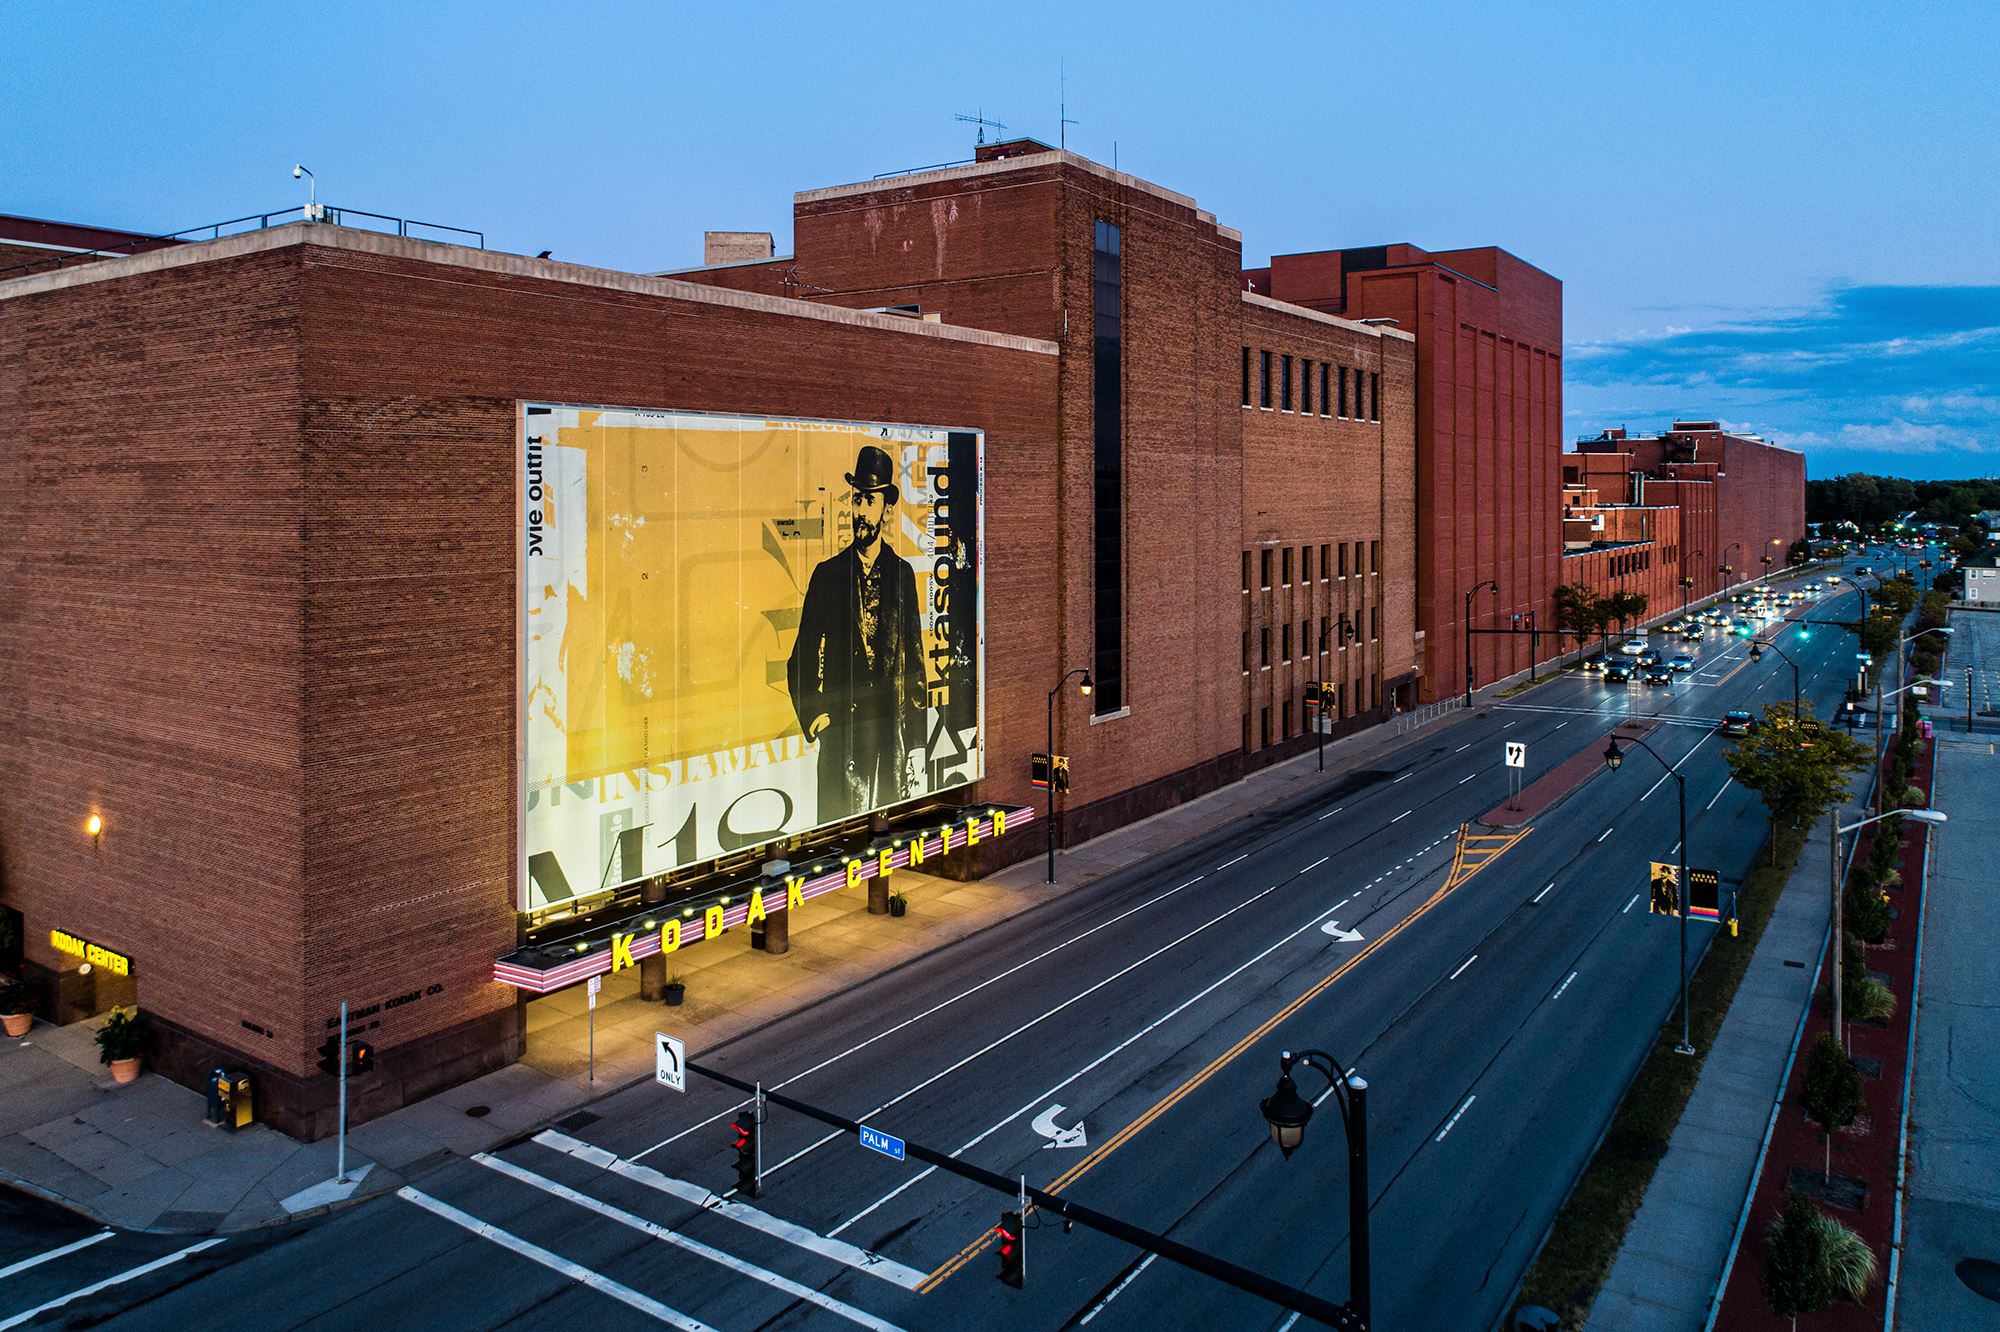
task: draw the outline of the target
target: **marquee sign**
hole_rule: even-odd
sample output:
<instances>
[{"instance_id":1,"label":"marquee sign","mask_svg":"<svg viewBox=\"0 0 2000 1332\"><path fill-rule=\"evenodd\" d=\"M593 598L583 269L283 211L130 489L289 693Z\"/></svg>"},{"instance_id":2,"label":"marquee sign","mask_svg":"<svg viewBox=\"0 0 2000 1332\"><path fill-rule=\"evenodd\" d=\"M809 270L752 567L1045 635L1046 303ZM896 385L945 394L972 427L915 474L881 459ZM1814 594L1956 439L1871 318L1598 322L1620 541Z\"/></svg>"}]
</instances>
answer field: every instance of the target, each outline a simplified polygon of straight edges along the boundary
<instances>
[{"instance_id":1,"label":"marquee sign","mask_svg":"<svg viewBox=\"0 0 2000 1332\"><path fill-rule=\"evenodd\" d=\"M72 956L94 967L101 967L115 975L126 976L130 971L130 958L59 929L52 929L50 933L50 945L57 952Z\"/></svg>"}]
</instances>

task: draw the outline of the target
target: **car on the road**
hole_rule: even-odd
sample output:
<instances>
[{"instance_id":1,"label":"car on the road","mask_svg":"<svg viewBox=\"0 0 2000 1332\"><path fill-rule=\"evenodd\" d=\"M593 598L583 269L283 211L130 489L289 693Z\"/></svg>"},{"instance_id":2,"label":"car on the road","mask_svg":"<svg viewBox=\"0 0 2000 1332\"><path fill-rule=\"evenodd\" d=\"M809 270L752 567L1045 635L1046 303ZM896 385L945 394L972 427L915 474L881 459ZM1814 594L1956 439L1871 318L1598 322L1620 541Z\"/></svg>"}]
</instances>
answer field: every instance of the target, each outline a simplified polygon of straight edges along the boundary
<instances>
[{"instance_id":1,"label":"car on the road","mask_svg":"<svg viewBox=\"0 0 2000 1332\"><path fill-rule=\"evenodd\" d=\"M1646 640L1641 637L1633 637L1625 640L1621 645L1619 651L1623 654L1629 656L1638 656L1647 650Z\"/></svg>"},{"instance_id":2,"label":"car on the road","mask_svg":"<svg viewBox=\"0 0 2000 1332\"><path fill-rule=\"evenodd\" d=\"M1722 735L1748 735L1754 727L1754 719L1749 712L1741 710L1731 710L1724 714L1720 728Z\"/></svg>"},{"instance_id":3,"label":"car on the road","mask_svg":"<svg viewBox=\"0 0 2000 1332\"><path fill-rule=\"evenodd\" d=\"M1703 641L1704 632L1697 626L1686 631L1681 635L1683 642L1696 643Z\"/></svg>"},{"instance_id":4,"label":"car on the road","mask_svg":"<svg viewBox=\"0 0 2000 1332\"><path fill-rule=\"evenodd\" d=\"M1690 654L1680 653L1674 655L1667 663L1669 669L1675 672L1691 672L1694 667L1694 659Z\"/></svg>"},{"instance_id":5,"label":"car on the road","mask_svg":"<svg viewBox=\"0 0 2000 1332\"><path fill-rule=\"evenodd\" d=\"M1658 664L1661 660L1662 654L1657 648L1647 647L1639 653L1635 660L1635 664L1642 668Z\"/></svg>"},{"instance_id":6,"label":"car on the road","mask_svg":"<svg viewBox=\"0 0 2000 1332\"><path fill-rule=\"evenodd\" d=\"M1633 667L1629 662L1622 660L1613 660L1606 663L1603 673L1606 683L1625 683L1631 681L1633 674Z\"/></svg>"},{"instance_id":7,"label":"car on the road","mask_svg":"<svg viewBox=\"0 0 2000 1332\"><path fill-rule=\"evenodd\" d=\"M1644 681L1650 685L1666 685L1672 682L1673 674L1670 668L1665 664L1656 662L1645 666L1644 671Z\"/></svg>"},{"instance_id":8,"label":"car on the road","mask_svg":"<svg viewBox=\"0 0 2000 1332\"><path fill-rule=\"evenodd\" d=\"M1754 634L1755 627L1749 619L1737 619L1731 626L1729 632L1734 635L1747 638Z\"/></svg>"},{"instance_id":9,"label":"car on the road","mask_svg":"<svg viewBox=\"0 0 2000 1332\"><path fill-rule=\"evenodd\" d=\"M1592 656L1582 660L1579 665L1579 669L1586 674L1601 674L1605 667L1605 658L1601 656Z\"/></svg>"}]
</instances>

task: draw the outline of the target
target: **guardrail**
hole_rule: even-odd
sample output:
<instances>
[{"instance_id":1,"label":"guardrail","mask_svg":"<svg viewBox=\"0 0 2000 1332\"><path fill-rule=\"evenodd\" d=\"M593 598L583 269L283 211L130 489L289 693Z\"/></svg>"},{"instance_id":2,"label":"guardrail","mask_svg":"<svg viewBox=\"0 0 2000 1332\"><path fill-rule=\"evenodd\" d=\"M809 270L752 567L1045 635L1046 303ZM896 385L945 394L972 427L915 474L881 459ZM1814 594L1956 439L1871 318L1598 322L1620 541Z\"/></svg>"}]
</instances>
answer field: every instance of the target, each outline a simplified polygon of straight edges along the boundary
<instances>
[{"instance_id":1,"label":"guardrail","mask_svg":"<svg viewBox=\"0 0 2000 1332\"><path fill-rule=\"evenodd\" d=\"M0 270L0 281L47 269L59 269L75 263L134 254L175 245L222 238L297 221L323 221L329 224L394 234L407 238L433 238L485 249L483 232L353 209L309 205L253 214L163 234L136 236L124 242L88 251L61 251ZM457 242L452 237L469 238Z\"/></svg>"},{"instance_id":2,"label":"guardrail","mask_svg":"<svg viewBox=\"0 0 2000 1332\"><path fill-rule=\"evenodd\" d=\"M1464 707L1463 700L1458 696L1432 704L1423 706L1411 712L1400 715L1396 720L1396 734L1404 735Z\"/></svg>"}]
</instances>

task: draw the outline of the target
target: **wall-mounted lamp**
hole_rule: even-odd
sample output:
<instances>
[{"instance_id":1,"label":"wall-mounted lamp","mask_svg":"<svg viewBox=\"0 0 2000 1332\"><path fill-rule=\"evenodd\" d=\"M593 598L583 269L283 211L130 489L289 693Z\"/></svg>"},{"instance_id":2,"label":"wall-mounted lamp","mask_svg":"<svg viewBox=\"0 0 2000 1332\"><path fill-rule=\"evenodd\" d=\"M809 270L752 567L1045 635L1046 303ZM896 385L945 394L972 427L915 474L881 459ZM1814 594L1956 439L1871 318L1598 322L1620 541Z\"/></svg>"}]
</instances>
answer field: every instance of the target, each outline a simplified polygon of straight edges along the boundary
<instances>
[{"instance_id":1,"label":"wall-mounted lamp","mask_svg":"<svg viewBox=\"0 0 2000 1332\"><path fill-rule=\"evenodd\" d=\"M101 836L103 828L103 821L100 814L92 811L85 820L84 828L86 832L93 840L94 849L101 848Z\"/></svg>"}]
</instances>

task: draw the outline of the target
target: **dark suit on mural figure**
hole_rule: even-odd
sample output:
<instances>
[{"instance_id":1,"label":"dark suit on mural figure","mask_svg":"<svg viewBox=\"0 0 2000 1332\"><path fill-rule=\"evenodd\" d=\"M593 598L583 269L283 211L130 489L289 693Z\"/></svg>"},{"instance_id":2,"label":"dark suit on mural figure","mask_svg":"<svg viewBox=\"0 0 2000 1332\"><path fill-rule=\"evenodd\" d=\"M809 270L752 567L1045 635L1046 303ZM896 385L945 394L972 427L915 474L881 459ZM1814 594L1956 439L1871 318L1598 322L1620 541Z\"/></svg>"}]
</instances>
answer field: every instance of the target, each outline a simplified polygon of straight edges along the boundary
<instances>
[{"instance_id":1,"label":"dark suit on mural figure","mask_svg":"<svg viewBox=\"0 0 2000 1332\"><path fill-rule=\"evenodd\" d=\"M927 689L916 584L910 565L891 549L885 534L889 514L900 497L890 456L873 445L861 448L853 473L845 477L854 494L853 539L843 550L813 568L804 599L799 630L787 670L791 697L806 742L817 747L819 823L847 817L922 794Z\"/></svg>"}]
</instances>

